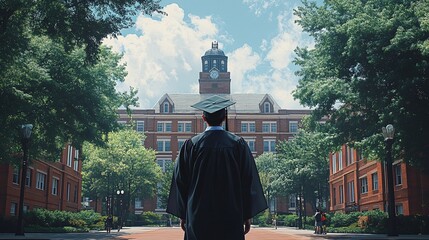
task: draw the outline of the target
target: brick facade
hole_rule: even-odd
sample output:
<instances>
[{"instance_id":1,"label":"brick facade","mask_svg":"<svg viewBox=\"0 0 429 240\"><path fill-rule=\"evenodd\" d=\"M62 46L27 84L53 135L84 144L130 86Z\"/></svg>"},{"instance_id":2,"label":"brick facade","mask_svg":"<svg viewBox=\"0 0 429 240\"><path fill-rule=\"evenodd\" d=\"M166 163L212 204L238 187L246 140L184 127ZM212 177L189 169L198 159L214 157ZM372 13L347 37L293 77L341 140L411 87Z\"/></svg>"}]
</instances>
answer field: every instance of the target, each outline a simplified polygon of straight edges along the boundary
<instances>
[{"instance_id":1,"label":"brick facade","mask_svg":"<svg viewBox=\"0 0 429 240\"><path fill-rule=\"evenodd\" d=\"M330 190L330 210L343 212L358 211L365 211L378 209L383 211L387 211L387 188L385 179L386 175L384 164L378 161L370 161L362 158L358 151L347 146L342 146L341 151L329 155L330 169L330 176L329 180ZM393 169L396 210L398 214L410 215L417 214L429 214L429 182L429 175L423 173L399 160L393 163Z\"/></svg>"},{"instance_id":2,"label":"brick facade","mask_svg":"<svg viewBox=\"0 0 429 240\"><path fill-rule=\"evenodd\" d=\"M31 160L27 172L27 178L24 197L24 210L31 210L37 208L42 208L52 210L77 211L81 210L81 190L82 186L81 167L81 160L79 152L74 147L67 145L63 150L60 158L58 162L48 162L37 160ZM2 164L0 167L0 185L2 190L0 193L0 216L8 218L18 215L21 180L20 172L13 164Z\"/></svg>"}]
</instances>

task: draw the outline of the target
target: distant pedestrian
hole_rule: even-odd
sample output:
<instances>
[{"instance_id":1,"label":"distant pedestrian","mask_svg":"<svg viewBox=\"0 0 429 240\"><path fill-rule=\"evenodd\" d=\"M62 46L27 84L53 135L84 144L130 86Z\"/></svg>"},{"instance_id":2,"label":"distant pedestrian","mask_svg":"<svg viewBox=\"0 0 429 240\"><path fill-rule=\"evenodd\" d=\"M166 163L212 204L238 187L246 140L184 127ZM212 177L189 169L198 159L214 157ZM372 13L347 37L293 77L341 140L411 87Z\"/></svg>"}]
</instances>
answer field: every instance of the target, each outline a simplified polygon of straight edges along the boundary
<instances>
[{"instance_id":1,"label":"distant pedestrian","mask_svg":"<svg viewBox=\"0 0 429 240\"><path fill-rule=\"evenodd\" d=\"M313 233L317 234L321 234L322 221L321 220L321 211L318 209L316 209L316 211L314 215L315 221L315 232Z\"/></svg>"},{"instance_id":2,"label":"distant pedestrian","mask_svg":"<svg viewBox=\"0 0 429 240\"><path fill-rule=\"evenodd\" d=\"M106 218L105 222L105 226L107 233L110 233L112 228L113 223L113 219L111 215L110 215Z\"/></svg>"},{"instance_id":3,"label":"distant pedestrian","mask_svg":"<svg viewBox=\"0 0 429 240\"><path fill-rule=\"evenodd\" d=\"M321 220L322 224L321 231L322 234L326 234L327 232L326 227L327 229L327 219L326 214L325 212L321 212Z\"/></svg>"}]
</instances>

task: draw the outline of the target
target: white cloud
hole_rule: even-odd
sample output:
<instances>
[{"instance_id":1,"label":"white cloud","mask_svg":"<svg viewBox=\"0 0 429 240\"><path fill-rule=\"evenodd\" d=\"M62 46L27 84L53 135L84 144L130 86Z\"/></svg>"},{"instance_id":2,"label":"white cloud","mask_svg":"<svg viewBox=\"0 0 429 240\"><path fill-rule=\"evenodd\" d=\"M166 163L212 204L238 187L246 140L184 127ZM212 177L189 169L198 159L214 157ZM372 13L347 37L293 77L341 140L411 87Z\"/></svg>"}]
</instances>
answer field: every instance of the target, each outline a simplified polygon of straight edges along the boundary
<instances>
[{"instance_id":1,"label":"white cloud","mask_svg":"<svg viewBox=\"0 0 429 240\"><path fill-rule=\"evenodd\" d=\"M260 63L260 58L258 54L253 51L249 45L245 44L242 47L235 50L231 53L227 54L228 55L229 63L228 61L229 72L231 72L231 93L240 93L248 91L252 87L250 83L245 79L246 73L250 72L256 68Z\"/></svg>"},{"instance_id":2,"label":"white cloud","mask_svg":"<svg viewBox=\"0 0 429 240\"><path fill-rule=\"evenodd\" d=\"M196 92L195 83L198 83L198 73L201 69L201 55L210 48L212 40L219 34L216 25L212 20L210 16L202 17L191 15L185 18L184 11L176 4L169 4L164 9L168 16L160 15L151 18L140 15L137 19L135 28L142 33L140 36L133 34L129 34L125 36L120 36L116 39L105 39L103 44L111 46L114 51L119 52L123 52L124 56L122 60L127 66L128 75L124 83L118 86L118 90L128 90L131 85L139 90L140 107L147 108L153 107L157 100L165 93L185 93Z\"/></svg>"}]
</instances>

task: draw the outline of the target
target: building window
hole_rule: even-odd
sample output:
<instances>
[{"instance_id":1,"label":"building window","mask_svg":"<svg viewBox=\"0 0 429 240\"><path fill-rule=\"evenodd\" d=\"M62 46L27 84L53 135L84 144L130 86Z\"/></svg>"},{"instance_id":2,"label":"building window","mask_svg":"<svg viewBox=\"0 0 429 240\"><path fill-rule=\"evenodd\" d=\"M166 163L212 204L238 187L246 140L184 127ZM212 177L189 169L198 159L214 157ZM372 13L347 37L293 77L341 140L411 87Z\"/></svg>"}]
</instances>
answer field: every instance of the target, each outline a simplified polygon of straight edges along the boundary
<instances>
[{"instance_id":1,"label":"building window","mask_svg":"<svg viewBox=\"0 0 429 240\"><path fill-rule=\"evenodd\" d=\"M347 183L347 188L348 198L348 202L355 202L355 198L354 185L354 181L351 181Z\"/></svg>"},{"instance_id":2,"label":"building window","mask_svg":"<svg viewBox=\"0 0 429 240\"><path fill-rule=\"evenodd\" d=\"M293 133L298 132L298 121L290 121L289 124L289 132Z\"/></svg>"},{"instance_id":3,"label":"building window","mask_svg":"<svg viewBox=\"0 0 429 240\"><path fill-rule=\"evenodd\" d=\"M271 111L271 104L269 102L265 102L264 105L264 113L270 113Z\"/></svg>"},{"instance_id":4,"label":"building window","mask_svg":"<svg viewBox=\"0 0 429 240\"><path fill-rule=\"evenodd\" d=\"M163 105L163 111L161 112L165 113L169 113L170 111L170 104L168 102L164 102Z\"/></svg>"},{"instance_id":5,"label":"building window","mask_svg":"<svg viewBox=\"0 0 429 240\"><path fill-rule=\"evenodd\" d=\"M183 139L178 139L178 150L180 150L185 142L187 140Z\"/></svg>"},{"instance_id":6,"label":"building window","mask_svg":"<svg viewBox=\"0 0 429 240\"><path fill-rule=\"evenodd\" d=\"M277 123L275 122L263 122L262 125L262 132L277 132Z\"/></svg>"},{"instance_id":7,"label":"building window","mask_svg":"<svg viewBox=\"0 0 429 240\"><path fill-rule=\"evenodd\" d=\"M342 170L343 168L343 161L342 154L342 150L340 150L338 154L338 170Z\"/></svg>"},{"instance_id":8,"label":"building window","mask_svg":"<svg viewBox=\"0 0 429 240\"><path fill-rule=\"evenodd\" d=\"M78 194L78 187L79 186L75 185L74 192L74 197L73 202L77 203L77 202L78 196L77 198Z\"/></svg>"},{"instance_id":9,"label":"building window","mask_svg":"<svg viewBox=\"0 0 429 240\"><path fill-rule=\"evenodd\" d=\"M178 132L191 132L191 122L178 122Z\"/></svg>"},{"instance_id":10,"label":"building window","mask_svg":"<svg viewBox=\"0 0 429 240\"><path fill-rule=\"evenodd\" d=\"M346 153L347 157L346 155L347 166L348 166L355 162L354 159L354 153L353 155L354 149L349 147L348 145L346 148Z\"/></svg>"},{"instance_id":11,"label":"building window","mask_svg":"<svg viewBox=\"0 0 429 240\"><path fill-rule=\"evenodd\" d=\"M245 139L248 145L251 152L255 152L255 140L253 139Z\"/></svg>"},{"instance_id":12,"label":"building window","mask_svg":"<svg viewBox=\"0 0 429 240\"><path fill-rule=\"evenodd\" d=\"M333 196L332 202L334 207L336 204L336 188L333 188L332 193L332 198Z\"/></svg>"},{"instance_id":13,"label":"building window","mask_svg":"<svg viewBox=\"0 0 429 240\"><path fill-rule=\"evenodd\" d=\"M402 204L399 204L395 205L396 216L397 215L402 215L404 214L403 210L403 206Z\"/></svg>"},{"instance_id":14,"label":"building window","mask_svg":"<svg viewBox=\"0 0 429 240\"><path fill-rule=\"evenodd\" d=\"M71 167L72 165L72 146L70 145L68 145L67 152L67 166Z\"/></svg>"},{"instance_id":15,"label":"building window","mask_svg":"<svg viewBox=\"0 0 429 240\"><path fill-rule=\"evenodd\" d=\"M168 169L169 166L172 165L172 160L170 159L157 159L157 163L161 168L163 172L167 171L165 170Z\"/></svg>"},{"instance_id":16,"label":"building window","mask_svg":"<svg viewBox=\"0 0 429 240\"><path fill-rule=\"evenodd\" d=\"M58 193L58 187L59 179L55 178L53 178L52 181L52 195L57 195Z\"/></svg>"},{"instance_id":17,"label":"building window","mask_svg":"<svg viewBox=\"0 0 429 240\"><path fill-rule=\"evenodd\" d=\"M275 140L264 140L263 143L264 148L264 152L275 152Z\"/></svg>"},{"instance_id":18,"label":"building window","mask_svg":"<svg viewBox=\"0 0 429 240\"><path fill-rule=\"evenodd\" d=\"M255 126L255 122L242 122L241 125L241 132L254 132L256 131Z\"/></svg>"},{"instance_id":19,"label":"building window","mask_svg":"<svg viewBox=\"0 0 429 240\"><path fill-rule=\"evenodd\" d=\"M74 167L73 167L75 171L78 171L79 169L79 151L77 148L75 151L74 163Z\"/></svg>"},{"instance_id":20,"label":"building window","mask_svg":"<svg viewBox=\"0 0 429 240\"><path fill-rule=\"evenodd\" d=\"M36 177L36 189L43 190L45 189L45 184L46 174L39 172L37 172Z\"/></svg>"},{"instance_id":21,"label":"building window","mask_svg":"<svg viewBox=\"0 0 429 240\"><path fill-rule=\"evenodd\" d=\"M142 208L142 202L140 198L135 198L135 208L137 209Z\"/></svg>"},{"instance_id":22,"label":"building window","mask_svg":"<svg viewBox=\"0 0 429 240\"><path fill-rule=\"evenodd\" d=\"M378 190L378 173L376 172L372 174L371 173L372 185L372 189L373 191Z\"/></svg>"},{"instance_id":23,"label":"building window","mask_svg":"<svg viewBox=\"0 0 429 240\"><path fill-rule=\"evenodd\" d=\"M15 203L11 203L10 210L10 215L12 216L16 216L17 212L17 205L19 204Z\"/></svg>"},{"instance_id":24,"label":"building window","mask_svg":"<svg viewBox=\"0 0 429 240\"><path fill-rule=\"evenodd\" d=\"M18 167L14 167L13 170L12 178L12 182L15 184L19 184L19 174L20 176L19 171L20 169Z\"/></svg>"},{"instance_id":25,"label":"building window","mask_svg":"<svg viewBox=\"0 0 429 240\"><path fill-rule=\"evenodd\" d=\"M157 142L157 151L162 152L166 152L171 151L171 144L170 139L158 139Z\"/></svg>"},{"instance_id":26,"label":"building window","mask_svg":"<svg viewBox=\"0 0 429 240\"><path fill-rule=\"evenodd\" d=\"M122 125L120 126L126 125L127 122L122 120L120 120L116 122L120 125Z\"/></svg>"},{"instance_id":27,"label":"building window","mask_svg":"<svg viewBox=\"0 0 429 240\"><path fill-rule=\"evenodd\" d=\"M395 178L396 182L395 180L396 185L401 185L402 183L402 175L401 166L400 164L396 164L394 167L395 173Z\"/></svg>"},{"instance_id":28,"label":"building window","mask_svg":"<svg viewBox=\"0 0 429 240\"><path fill-rule=\"evenodd\" d=\"M364 177L360 179L361 187L361 193L367 193L368 191L368 182L367 177Z\"/></svg>"},{"instance_id":29,"label":"building window","mask_svg":"<svg viewBox=\"0 0 429 240\"><path fill-rule=\"evenodd\" d=\"M290 194L292 195L289 195L289 208L294 208L292 209L296 208L296 198L294 194Z\"/></svg>"},{"instance_id":30,"label":"building window","mask_svg":"<svg viewBox=\"0 0 429 240\"><path fill-rule=\"evenodd\" d=\"M336 153L333 153L332 156L332 172L334 175L337 171L337 166Z\"/></svg>"},{"instance_id":31,"label":"building window","mask_svg":"<svg viewBox=\"0 0 429 240\"><path fill-rule=\"evenodd\" d=\"M340 185L339 188L339 202L340 204L344 203L344 192L343 185Z\"/></svg>"},{"instance_id":32,"label":"building window","mask_svg":"<svg viewBox=\"0 0 429 240\"><path fill-rule=\"evenodd\" d=\"M139 132L144 132L144 121L136 121L136 131Z\"/></svg>"},{"instance_id":33,"label":"building window","mask_svg":"<svg viewBox=\"0 0 429 240\"><path fill-rule=\"evenodd\" d=\"M70 197L71 185L70 183L67 183L66 193L66 197L67 201L70 201Z\"/></svg>"},{"instance_id":34,"label":"building window","mask_svg":"<svg viewBox=\"0 0 429 240\"><path fill-rule=\"evenodd\" d=\"M160 132L171 132L171 122L158 122L157 125L157 131Z\"/></svg>"},{"instance_id":35,"label":"building window","mask_svg":"<svg viewBox=\"0 0 429 240\"><path fill-rule=\"evenodd\" d=\"M25 184L27 187L31 187L32 169L31 171L31 169L27 169L26 179Z\"/></svg>"}]
</instances>

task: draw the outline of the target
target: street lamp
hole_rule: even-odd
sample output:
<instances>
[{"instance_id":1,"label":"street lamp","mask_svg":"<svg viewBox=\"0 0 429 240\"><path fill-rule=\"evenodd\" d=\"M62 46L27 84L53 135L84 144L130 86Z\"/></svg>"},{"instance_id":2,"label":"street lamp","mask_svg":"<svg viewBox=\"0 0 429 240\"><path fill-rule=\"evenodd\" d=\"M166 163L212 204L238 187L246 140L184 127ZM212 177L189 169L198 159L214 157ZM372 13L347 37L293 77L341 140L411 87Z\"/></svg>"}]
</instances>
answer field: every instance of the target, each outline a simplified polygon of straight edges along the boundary
<instances>
[{"instance_id":1,"label":"street lamp","mask_svg":"<svg viewBox=\"0 0 429 240\"><path fill-rule=\"evenodd\" d=\"M385 154L385 161L387 174L388 206L388 236L397 236L396 227L396 219L395 206L394 189L392 161L392 147L394 140L394 126L390 124L382 128L382 132L384 137L386 156Z\"/></svg>"},{"instance_id":2,"label":"street lamp","mask_svg":"<svg viewBox=\"0 0 429 240\"><path fill-rule=\"evenodd\" d=\"M123 213L122 208L123 203L122 202L122 198L124 194L124 190L117 190L116 192L119 198L120 206L118 216L119 223L118 226L118 233L122 227L122 223L123 219L122 218L123 216L122 211Z\"/></svg>"},{"instance_id":3,"label":"street lamp","mask_svg":"<svg viewBox=\"0 0 429 240\"><path fill-rule=\"evenodd\" d=\"M23 152L23 156L21 178L19 206L18 220L16 233L14 234L17 235L24 236L23 212L23 207L24 197L25 187L27 168L29 143L32 131L33 125L31 124L25 124L21 126L21 140Z\"/></svg>"}]
</instances>

